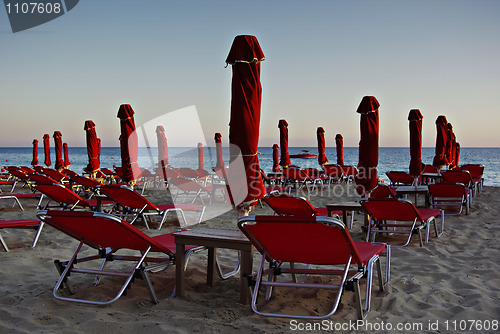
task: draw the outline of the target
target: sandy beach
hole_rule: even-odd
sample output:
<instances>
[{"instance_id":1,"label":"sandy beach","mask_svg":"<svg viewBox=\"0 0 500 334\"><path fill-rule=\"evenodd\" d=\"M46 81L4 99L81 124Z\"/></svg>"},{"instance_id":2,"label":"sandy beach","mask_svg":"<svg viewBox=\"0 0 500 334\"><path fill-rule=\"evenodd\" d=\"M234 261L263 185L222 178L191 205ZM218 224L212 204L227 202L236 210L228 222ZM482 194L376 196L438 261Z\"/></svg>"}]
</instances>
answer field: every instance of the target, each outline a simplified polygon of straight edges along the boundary
<instances>
[{"instance_id":1,"label":"sandy beach","mask_svg":"<svg viewBox=\"0 0 500 334\"><path fill-rule=\"evenodd\" d=\"M137 280L127 294L110 306L101 307L58 301L52 295L52 290L59 276L53 263L54 259L69 259L77 244L75 240L48 226L44 228L36 248L29 249L35 231L9 229L0 231L11 251L1 253L2 279L0 298L0 332L5 333L214 333L279 333L302 332L312 328L319 332L396 332L396 326L404 326L399 332L453 333L460 332L498 332L500 316L500 281L499 242L500 210L498 203L500 187L484 187L483 192L474 197L470 215L447 216L443 235L438 239L431 234L430 243L420 248L416 236L406 248L392 248L391 279L384 292L379 292L376 283L373 288L372 306L365 323L352 327L356 320L353 292L345 291L337 312L325 322L311 322L262 317L253 313L248 305L239 304L239 277L234 277L224 281L218 280L213 288L206 285L206 252L194 254L187 269L186 298L169 298L174 284L175 271L173 266L151 276L161 302L155 305L151 303L143 282ZM267 308L284 308L299 311L307 307L321 311L331 304L329 293L276 291ZM11 201L0 201L0 219L35 218L35 200L23 200L25 212L11 206ZM359 200L348 184L342 196L318 192L309 198L313 205L320 206L345 200ZM233 210L191 228L202 226L236 228L237 215ZM235 263L236 251L219 250L219 260L229 268ZM103 280L101 286L87 290L83 293L104 294L114 288L112 280ZM167 197L164 190L149 190L146 195L154 203L164 203ZM167 225L159 232L155 230L146 231L143 225L137 225L149 234L154 235L177 230L176 219L170 218ZM357 215L351 234L355 240L361 240L361 215ZM271 214L271 209L256 207L252 214ZM220 210L223 205L220 198L208 210ZM254 269L261 258L255 252Z\"/></svg>"}]
</instances>

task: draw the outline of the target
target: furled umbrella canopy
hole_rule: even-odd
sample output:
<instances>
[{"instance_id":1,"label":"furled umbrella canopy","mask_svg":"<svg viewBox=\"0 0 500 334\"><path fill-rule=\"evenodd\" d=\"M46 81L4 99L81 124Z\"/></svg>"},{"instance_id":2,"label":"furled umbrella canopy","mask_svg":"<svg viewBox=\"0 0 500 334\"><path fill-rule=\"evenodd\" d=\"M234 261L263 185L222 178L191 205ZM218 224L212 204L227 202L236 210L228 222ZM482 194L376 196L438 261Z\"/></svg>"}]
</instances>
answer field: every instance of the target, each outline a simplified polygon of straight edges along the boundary
<instances>
[{"instance_id":1,"label":"furled umbrella canopy","mask_svg":"<svg viewBox=\"0 0 500 334\"><path fill-rule=\"evenodd\" d=\"M64 164L64 168L68 168L71 164L69 158L69 154L68 145L67 143L63 143L63 148Z\"/></svg>"},{"instance_id":2,"label":"furled umbrella canopy","mask_svg":"<svg viewBox=\"0 0 500 334\"><path fill-rule=\"evenodd\" d=\"M460 155L460 145L457 141L456 145L455 156L455 162L457 169L459 165Z\"/></svg>"},{"instance_id":3,"label":"furled umbrella canopy","mask_svg":"<svg viewBox=\"0 0 500 334\"><path fill-rule=\"evenodd\" d=\"M219 133L215 133L214 140L215 140L216 150L216 167L224 167L223 155L222 148L222 135Z\"/></svg>"},{"instance_id":4,"label":"furled umbrella canopy","mask_svg":"<svg viewBox=\"0 0 500 334\"><path fill-rule=\"evenodd\" d=\"M446 125L447 129L446 131L447 135L446 146L445 153L446 151L446 159L451 170L455 167L454 158L455 160L455 149L456 139L455 135L453 131L453 127L451 123L447 123Z\"/></svg>"},{"instance_id":5,"label":"furled umbrella canopy","mask_svg":"<svg viewBox=\"0 0 500 334\"><path fill-rule=\"evenodd\" d=\"M278 144L274 144L273 147L273 163L272 172L280 172L279 159L279 148Z\"/></svg>"},{"instance_id":6,"label":"furled umbrella canopy","mask_svg":"<svg viewBox=\"0 0 500 334\"><path fill-rule=\"evenodd\" d=\"M38 157L38 140L36 139L34 139L32 143L33 147L32 158L33 156L31 163L32 166L36 166L39 164Z\"/></svg>"},{"instance_id":7,"label":"furled umbrella canopy","mask_svg":"<svg viewBox=\"0 0 500 334\"><path fill-rule=\"evenodd\" d=\"M337 161L337 165L342 166L344 166L343 153L343 136L340 134L336 134L335 140L336 144Z\"/></svg>"},{"instance_id":8,"label":"furled umbrella canopy","mask_svg":"<svg viewBox=\"0 0 500 334\"><path fill-rule=\"evenodd\" d=\"M446 123L448 123L446 117L442 115L439 115L435 122L437 131L435 151L435 155L433 159L433 166L439 169L447 165L448 163L446 156L447 129Z\"/></svg>"},{"instance_id":9,"label":"furled umbrella canopy","mask_svg":"<svg viewBox=\"0 0 500 334\"><path fill-rule=\"evenodd\" d=\"M198 169L203 170L204 168L204 159L203 144L200 142L197 147L198 149Z\"/></svg>"},{"instance_id":10,"label":"furled umbrella canopy","mask_svg":"<svg viewBox=\"0 0 500 334\"><path fill-rule=\"evenodd\" d=\"M325 151L325 139L324 135L325 131L322 127L318 127L317 129L317 133L318 153L318 164L322 166L323 165L329 162L329 161L326 156Z\"/></svg>"},{"instance_id":11,"label":"furled umbrella canopy","mask_svg":"<svg viewBox=\"0 0 500 334\"><path fill-rule=\"evenodd\" d=\"M46 166L50 166L51 165L50 152L50 135L48 134L44 134L43 138L44 152L44 163Z\"/></svg>"},{"instance_id":12,"label":"furled umbrella canopy","mask_svg":"<svg viewBox=\"0 0 500 334\"><path fill-rule=\"evenodd\" d=\"M233 204L240 212L247 213L257 200L265 196L265 188L261 176L258 154L259 129L260 123L262 89L260 81L260 62L265 59L256 36L241 35L235 37L226 61L232 68L231 101L231 110L229 134L230 149L229 182L230 191L232 196ZM243 160L243 166L232 163L241 156ZM239 180L244 181L242 185L233 186L234 182Z\"/></svg>"},{"instance_id":13,"label":"furled umbrella canopy","mask_svg":"<svg viewBox=\"0 0 500 334\"><path fill-rule=\"evenodd\" d=\"M119 110L117 116L120 120L120 127L121 131L120 140L120 148L122 164L122 169L121 176L123 181L133 185L136 179L140 177L140 170L137 163L138 155L138 137L136 131L134 116L134 112L132 108L129 104L124 104L119 107Z\"/></svg>"},{"instance_id":14,"label":"furled umbrella canopy","mask_svg":"<svg viewBox=\"0 0 500 334\"><path fill-rule=\"evenodd\" d=\"M100 144L99 146L94 122L90 120L86 120L84 124L84 129L86 133L86 141L88 160L88 165L84 170L88 172L92 177L95 177L95 174L99 171L100 167L100 163L99 159L100 153Z\"/></svg>"},{"instance_id":15,"label":"furled umbrella canopy","mask_svg":"<svg viewBox=\"0 0 500 334\"><path fill-rule=\"evenodd\" d=\"M62 135L60 131L55 131L53 134L54 141L55 145L55 164L54 166L56 170L60 171L65 168L64 167L63 153L62 140Z\"/></svg>"},{"instance_id":16,"label":"furled umbrella canopy","mask_svg":"<svg viewBox=\"0 0 500 334\"><path fill-rule=\"evenodd\" d=\"M162 162L163 162L163 166L169 166L168 147L167 140L165 134L165 130L163 126L159 125L156 128L157 139L158 151L158 166L162 166Z\"/></svg>"},{"instance_id":17,"label":"furled umbrella canopy","mask_svg":"<svg viewBox=\"0 0 500 334\"><path fill-rule=\"evenodd\" d=\"M360 195L365 196L369 195L372 190L377 186L378 180L378 174L377 170L378 160L379 136L379 111L378 109L380 105L376 98L372 96L364 96L356 112L361 114L360 123L359 161L358 164L358 173L355 180L357 186L356 189Z\"/></svg>"},{"instance_id":18,"label":"furled umbrella canopy","mask_svg":"<svg viewBox=\"0 0 500 334\"><path fill-rule=\"evenodd\" d=\"M284 119L280 120L279 119L278 127L280 131L280 151L281 149L280 163L279 163L283 168L288 167L291 163L288 150L288 123Z\"/></svg>"},{"instance_id":19,"label":"furled umbrella canopy","mask_svg":"<svg viewBox=\"0 0 500 334\"><path fill-rule=\"evenodd\" d=\"M409 171L411 175L415 178L421 174L422 170L422 160L421 156L422 144L422 121L423 117L419 109L411 109L408 118L409 122L410 140L410 160Z\"/></svg>"}]
</instances>

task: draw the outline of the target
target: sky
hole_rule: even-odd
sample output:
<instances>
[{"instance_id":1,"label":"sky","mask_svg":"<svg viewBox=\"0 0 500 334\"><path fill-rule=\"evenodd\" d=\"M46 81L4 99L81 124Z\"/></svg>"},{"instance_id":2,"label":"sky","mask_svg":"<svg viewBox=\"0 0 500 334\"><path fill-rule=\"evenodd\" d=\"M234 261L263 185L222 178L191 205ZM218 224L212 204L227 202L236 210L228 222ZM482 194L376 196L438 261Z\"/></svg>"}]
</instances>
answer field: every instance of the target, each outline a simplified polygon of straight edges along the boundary
<instances>
[{"instance_id":1,"label":"sky","mask_svg":"<svg viewBox=\"0 0 500 334\"><path fill-rule=\"evenodd\" d=\"M462 147L500 147L500 104L497 100L500 90L500 0L330 1L232 1L82 0L70 11L46 24L13 34L5 9L0 7L0 146L29 147L34 139L42 140L43 134L61 130L64 142L71 146L85 146L84 121L93 120L103 146L119 146L119 120L116 115L121 104L129 103L135 111L135 123L139 126L168 113L195 107L207 143L213 145L214 133L221 132L224 144L228 141L231 92L231 66L225 67L225 61L235 35L256 35L266 58L261 64L262 104L259 146L271 146L279 141L278 121L285 118L289 125L289 146L316 146L316 128L324 127L327 146L335 146L335 134L343 134L345 146L357 146L359 141L359 115L355 112L364 95L376 96L380 104L380 147L405 147L409 146L408 115L410 109L420 109L423 116L423 147L433 147L436 139L435 119L440 115L447 116ZM190 137L189 119L178 126L182 134L166 135L170 146L194 146Z\"/></svg>"}]
</instances>

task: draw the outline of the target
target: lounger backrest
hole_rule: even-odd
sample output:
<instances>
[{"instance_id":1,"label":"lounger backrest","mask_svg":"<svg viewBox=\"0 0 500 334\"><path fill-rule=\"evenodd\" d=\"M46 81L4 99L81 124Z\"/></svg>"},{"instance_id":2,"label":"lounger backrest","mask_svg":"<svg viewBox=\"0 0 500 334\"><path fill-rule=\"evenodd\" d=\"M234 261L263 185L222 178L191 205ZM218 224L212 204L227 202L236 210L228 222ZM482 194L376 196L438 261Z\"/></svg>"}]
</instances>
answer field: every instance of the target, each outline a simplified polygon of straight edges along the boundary
<instances>
[{"instance_id":1,"label":"lounger backrest","mask_svg":"<svg viewBox=\"0 0 500 334\"><path fill-rule=\"evenodd\" d=\"M414 179L409 173L401 171L390 171L385 173L391 182L391 184L401 184L410 185L413 183Z\"/></svg>"},{"instance_id":2,"label":"lounger backrest","mask_svg":"<svg viewBox=\"0 0 500 334\"><path fill-rule=\"evenodd\" d=\"M334 178L342 178L340 177L344 176L344 172L341 166L334 164L330 164L326 165L323 165L323 169L326 175L327 175Z\"/></svg>"},{"instance_id":3,"label":"lounger backrest","mask_svg":"<svg viewBox=\"0 0 500 334\"><path fill-rule=\"evenodd\" d=\"M51 184L37 184L36 189L42 193L49 198L59 203L67 205L73 205L77 204L79 206L89 206L89 203L81 197L69 189L58 183L53 183Z\"/></svg>"},{"instance_id":4,"label":"lounger backrest","mask_svg":"<svg viewBox=\"0 0 500 334\"><path fill-rule=\"evenodd\" d=\"M29 180L28 176L23 171L19 170L9 170L9 173L13 176L25 181Z\"/></svg>"},{"instance_id":5,"label":"lounger backrest","mask_svg":"<svg viewBox=\"0 0 500 334\"><path fill-rule=\"evenodd\" d=\"M462 171L467 171L470 173L471 177L475 179L479 179L482 178L484 171L484 165L474 164L465 164L467 165L463 165L460 167Z\"/></svg>"},{"instance_id":6,"label":"lounger backrest","mask_svg":"<svg viewBox=\"0 0 500 334\"><path fill-rule=\"evenodd\" d=\"M422 171L422 173L437 173L438 171L436 167L432 165L425 165Z\"/></svg>"},{"instance_id":7,"label":"lounger backrest","mask_svg":"<svg viewBox=\"0 0 500 334\"><path fill-rule=\"evenodd\" d=\"M102 213L97 213L85 211L62 211L51 210L39 212L37 216L46 223L78 240L82 241L86 244L96 249L101 249L110 248L115 250L120 249L132 249L140 251L146 251L150 245L153 246L152 251L163 252L170 255L172 251L155 241L155 240L127 222L113 216Z\"/></svg>"},{"instance_id":8,"label":"lounger backrest","mask_svg":"<svg viewBox=\"0 0 500 334\"><path fill-rule=\"evenodd\" d=\"M188 168L179 168L179 170L183 175L184 177L188 178L195 179L199 177L199 175L194 169Z\"/></svg>"},{"instance_id":9,"label":"lounger backrest","mask_svg":"<svg viewBox=\"0 0 500 334\"><path fill-rule=\"evenodd\" d=\"M240 218L238 226L261 254L266 253L268 261L292 262L314 264L345 264L352 255L354 263L361 264L360 256L350 235L343 223L336 219L329 217L268 216L249 216Z\"/></svg>"},{"instance_id":10,"label":"lounger backrest","mask_svg":"<svg viewBox=\"0 0 500 334\"><path fill-rule=\"evenodd\" d=\"M43 184L49 185L54 183L58 183L59 182L49 176L38 174L32 174L28 175L29 180L33 181L37 186Z\"/></svg>"},{"instance_id":11,"label":"lounger backrest","mask_svg":"<svg viewBox=\"0 0 500 334\"><path fill-rule=\"evenodd\" d=\"M412 202L406 200L385 198L371 198L360 203L373 219L378 220L412 221L416 220L422 222L424 221Z\"/></svg>"},{"instance_id":12,"label":"lounger backrest","mask_svg":"<svg viewBox=\"0 0 500 334\"><path fill-rule=\"evenodd\" d=\"M441 173L446 183L463 183L465 186L470 187L472 183L472 179L471 176L468 171L445 171Z\"/></svg>"},{"instance_id":13,"label":"lounger backrest","mask_svg":"<svg viewBox=\"0 0 500 334\"><path fill-rule=\"evenodd\" d=\"M395 194L396 193L392 191L390 187L384 184L378 184L376 188L370 193L370 197L373 198L392 198L396 197Z\"/></svg>"},{"instance_id":14,"label":"lounger backrest","mask_svg":"<svg viewBox=\"0 0 500 334\"><path fill-rule=\"evenodd\" d=\"M59 182L61 182L67 176L61 173L56 170L48 168L44 168L43 172L46 176L50 177L55 180Z\"/></svg>"},{"instance_id":15,"label":"lounger backrest","mask_svg":"<svg viewBox=\"0 0 500 334\"><path fill-rule=\"evenodd\" d=\"M88 188L95 188L100 185L101 185L101 183L93 179L88 178L88 177L78 175L74 175L69 178L72 180L72 181L78 184Z\"/></svg>"},{"instance_id":16,"label":"lounger backrest","mask_svg":"<svg viewBox=\"0 0 500 334\"><path fill-rule=\"evenodd\" d=\"M286 178L294 180L301 181L308 180L309 176L301 169L296 167L290 167L286 168L283 168L283 174Z\"/></svg>"},{"instance_id":17,"label":"lounger backrest","mask_svg":"<svg viewBox=\"0 0 500 334\"><path fill-rule=\"evenodd\" d=\"M170 183L175 186L184 191L193 191L206 190L202 185L195 181L190 179L178 178L179 179L174 179L170 180Z\"/></svg>"},{"instance_id":18,"label":"lounger backrest","mask_svg":"<svg viewBox=\"0 0 500 334\"><path fill-rule=\"evenodd\" d=\"M434 184L429 184L429 191L431 196L437 198L463 198L466 194L466 189L464 185L460 183L438 183Z\"/></svg>"},{"instance_id":19,"label":"lounger backrest","mask_svg":"<svg viewBox=\"0 0 500 334\"><path fill-rule=\"evenodd\" d=\"M120 205L134 209L142 209L145 207L146 210L155 210L160 211L157 206L153 204L141 195L127 186L125 185L114 184L112 185L100 185L99 188L102 193L114 201L120 204Z\"/></svg>"},{"instance_id":20,"label":"lounger backrest","mask_svg":"<svg viewBox=\"0 0 500 334\"><path fill-rule=\"evenodd\" d=\"M346 176L350 176L354 177L357 176L358 172L357 168L354 166L344 165L346 166L341 166L343 171Z\"/></svg>"},{"instance_id":21,"label":"lounger backrest","mask_svg":"<svg viewBox=\"0 0 500 334\"><path fill-rule=\"evenodd\" d=\"M285 194L270 194L262 199L273 211L280 215L307 216L311 217L317 215L317 213L315 209L307 199L301 197Z\"/></svg>"}]
</instances>

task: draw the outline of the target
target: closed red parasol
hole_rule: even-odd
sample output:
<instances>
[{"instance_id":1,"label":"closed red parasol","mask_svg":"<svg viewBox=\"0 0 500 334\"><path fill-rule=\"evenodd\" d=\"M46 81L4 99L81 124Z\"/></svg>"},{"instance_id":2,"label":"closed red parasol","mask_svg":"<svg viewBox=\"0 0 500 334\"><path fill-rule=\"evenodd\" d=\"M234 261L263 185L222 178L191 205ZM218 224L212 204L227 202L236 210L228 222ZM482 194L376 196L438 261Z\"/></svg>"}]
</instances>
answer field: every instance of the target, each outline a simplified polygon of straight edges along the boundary
<instances>
[{"instance_id":1,"label":"closed red parasol","mask_svg":"<svg viewBox=\"0 0 500 334\"><path fill-rule=\"evenodd\" d=\"M223 155L222 150L222 139L221 141L222 135L219 133L215 133L214 140L215 140L216 148L216 167L224 167Z\"/></svg>"},{"instance_id":2,"label":"closed red parasol","mask_svg":"<svg viewBox=\"0 0 500 334\"><path fill-rule=\"evenodd\" d=\"M379 136L379 113L378 109L380 105L376 98L372 96L364 96L356 112L361 114L360 125L360 134L361 138L359 144L359 152L358 173L355 180L357 186L356 189L361 196L366 196L377 186L378 180L378 174L377 170L378 160Z\"/></svg>"},{"instance_id":3,"label":"closed red parasol","mask_svg":"<svg viewBox=\"0 0 500 334\"><path fill-rule=\"evenodd\" d=\"M433 165L437 168L441 168L447 165L448 163L446 156L447 129L446 124L448 123L446 117L440 114L436 120L436 125L437 133L436 138L435 155L433 161Z\"/></svg>"},{"instance_id":4,"label":"closed red parasol","mask_svg":"<svg viewBox=\"0 0 500 334\"><path fill-rule=\"evenodd\" d=\"M422 121L423 117L419 109L411 109L408 118L409 122L410 140L410 160L409 171L412 176L416 178L421 174L422 170L422 161L421 157L422 143Z\"/></svg>"},{"instance_id":5,"label":"closed red parasol","mask_svg":"<svg viewBox=\"0 0 500 334\"><path fill-rule=\"evenodd\" d=\"M163 126L159 125L156 128L157 139L158 151L158 166L169 166L168 149L167 140L165 134L165 130Z\"/></svg>"},{"instance_id":6,"label":"closed red parasol","mask_svg":"<svg viewBox=\"0 0 500 334\"><path fill-rule=\"evenodd\" d=\"M50 135L48 134L44 134L43 139L44 150L44 154L45 158L44 159L44 163L46 166L50 166L51 165L50 152Z\"/></svg>"},{"instance_id":7,"label":"closed red parasol","mask_svg":"<svg viewBox=\"0 0 500 334\"><path fill-rule=\"evenodd\" d=\"M203 144L200 142L197 147L198 149L198 169L203 170L204 168L204 159Z\"/></svg>"},{"instance_id":8,"label":"closed red parasol","mask_svg":"<svg viewBox=\"0 0 500 334\"><path fill-rule=\"evenodd\" d=\"M272 172L280 172L279 161L279 148L278 144L274 144L273 147L273 163Z\"/></svg>"},{"instance_id":9,"label":"closed red parasol","mask_svg":"<svg viewBox=\"0 0 500 334\"><path fill-rule=\"evenodd\" d=\"M62 135L60 131L55 131L53 134L54 141L55 145L55 164L54 166L57 171L61 171L64 167L63 153L62 140Z\"/></svg>"},{"instance_id":10,"label":"closed red parasol","mask_svg":"<svg viewBox=\"0 0 500 334\"><path fill-rule=\"evenodd\" d=\"M336 145L337 159L337 165L342 166L344 165L343 154L343 137L341 134L337 134L335 138Z\"/></svg>"},{"instance_id":11,"label":"closed red parasol","mask_svg":"<svg viewBox=\"0 0 500 334\"><path fill-rule=\"evenodd\" d=\"M242 211L247 213L257 200L265 196L265 188L261 176L258 155L259 128L260 124L262 89L260 81L260 62L265 59L256 36L241 35L235 37L226 61L232 68L231 101L231 112L229 134L230 149L229 182L233 205ZM246 180L242 186L233 186L232 181L239 179ZM243 160L243 168L238 164L233 164L241 156Z\"/></svg>"},{"instance_id":12,"label":"closed red parasol","mask_svg":"<svg viewBox=\"0 0 500 334\"><path fill-rule=\"evenodd\" d=\"M121 176L123 181L133 184L136 179L140 176L140 171L137 163L138 153L138 137L135 129L134 112L132 108L129 104L124 104L119 107L119 110L117 116L120 120L121 135L120 136L120 146L122 165L122 174Z\"/></svg>"},{"instance_id":13,"label":"closed red parasol","mask_svg":"<svg viewBox=\"0 0 500 334\"><path fill-rule=\"evenodd\" d=\"M447 136L446 143L446 150L445 148L446 155L446 159L448 163L450 169L456 168L455 167L455 149L456 139L455 135L453 131L453 127L451 123L447 123L446 126L447 130L446 131Z\"/></svg>"},{"instance_id":14,"label":"closed red parasol","mask_svg":"<svg viewBox=\"0 0 500 334\"><path fill-rule=\"evenodd\" d=\"M84 124L84 129L86 132L86 140L88 160L89 162L87 166L84 170L89 173L93 177L95 177L95 174L99 171L100 167L99 154L100 156L100 145L99 145L94 122L90 120L86 120Z\"/></svg>"},{"instance_id":15,"label":"closed red parasol","mask_svg":"<svg viewBox=\"0 0 500 334\"><path fill-rule=\"evenodd\" d=\"M63 143L63 148L64 164L64 168L68 168L71 164L69 160L69 156L68 145L67 143Z\"/></svg>"},{"instance_id":16,"label":"closed red parasol","mask_svg":"<svg viewBox=\"0 0 500 334\"><path fill-rule=\"evenodd\" d=\"M458 169L459 164L460 154L460 145L457 141L456 145L455 158L455 164Z\"/></svg>"},{"instance_id":17,"label":"closed red parasol","mask_svg":"<svg viewBox=\"0 0 500 334\"><path fill-rule=\"evenodd\" d=\"M280 146L281 152L280 163L279 163L283 168L287 167L291 164L288 149L288 123L284 119L280 120L279 119L278 127L280 130Z\"/></svg>"},{"instance_id":18,"label":"closed red parasol","mask_svg":"<svg viewBox=\"0 0 500 334\"><path fill-rule=\"evenodd\" d=\"M38 140L36 139L34 139L32 143L33 145L33 150L32 155L33 157L31 163L32 166L36 166L39 164L38 159Z\"/></svg>"},{"instance_id":19,"label":"closed red parasol","mask_svg":"<svg viewBox=\"0 0 500 334\"><path fill-rule=\"evenodd\" d=\"M322 127L318 127L317 129L317 133L318 153L318 163L319 165L323 165L329 162L329 161L326 156L325 151L325 139L324 135L325 131Z\"/></svg>"}]
</instances>

